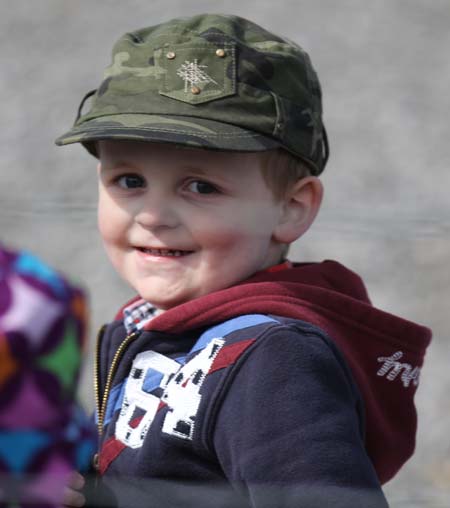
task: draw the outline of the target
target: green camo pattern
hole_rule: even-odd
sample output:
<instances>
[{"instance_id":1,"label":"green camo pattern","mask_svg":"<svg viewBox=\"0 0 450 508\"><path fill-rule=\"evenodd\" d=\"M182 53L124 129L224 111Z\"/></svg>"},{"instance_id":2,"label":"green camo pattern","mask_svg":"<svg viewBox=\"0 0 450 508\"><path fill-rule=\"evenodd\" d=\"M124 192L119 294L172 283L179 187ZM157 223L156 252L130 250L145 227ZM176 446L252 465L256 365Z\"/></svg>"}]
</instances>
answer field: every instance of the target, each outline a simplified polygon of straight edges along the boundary
<instances>
[{"instance_id":1,"label":"green camo pattern","mask_svg":"<svg viewBox=\"0 0 450 508\"><path fill-rule=\"evenodd\" d=\"M308 56L297 44L275 35L247 20L234 16L206 14L187 18L180 18L125 34L114 46L111 65L106 68L100 87L83 99L74 127L55 141L59 145L80 142L96 156L94 141L102 139L135 140L175 143L189 146L232 151L260 151L281 147L304 160L315 174L322 173L328 157L326 134L322 121L321 92L319 81ZM86 108L88 98L91 106Z\"/></svg>"}]
</instances>

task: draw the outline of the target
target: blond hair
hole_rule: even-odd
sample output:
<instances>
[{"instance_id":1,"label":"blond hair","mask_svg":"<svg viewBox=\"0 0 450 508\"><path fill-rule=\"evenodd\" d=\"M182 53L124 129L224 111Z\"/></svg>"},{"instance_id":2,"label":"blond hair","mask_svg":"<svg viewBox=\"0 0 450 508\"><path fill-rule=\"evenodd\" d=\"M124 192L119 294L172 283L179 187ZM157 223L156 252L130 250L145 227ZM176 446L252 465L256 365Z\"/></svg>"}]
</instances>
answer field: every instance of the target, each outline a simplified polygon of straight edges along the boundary
<instances>
[{"instance_id":1,"label":"blond hair","mask_svg":"<svg viewBox=\"0 0 450 508\"><path fill-rule=\"evenodd\" d=\"M283 199L289 189L299 180L313 174L305 162L283 149L276 149L262 153L262 163L261 168L263 177L267 185L272 191L276 201Z\"/></svg>"}]
</instances>

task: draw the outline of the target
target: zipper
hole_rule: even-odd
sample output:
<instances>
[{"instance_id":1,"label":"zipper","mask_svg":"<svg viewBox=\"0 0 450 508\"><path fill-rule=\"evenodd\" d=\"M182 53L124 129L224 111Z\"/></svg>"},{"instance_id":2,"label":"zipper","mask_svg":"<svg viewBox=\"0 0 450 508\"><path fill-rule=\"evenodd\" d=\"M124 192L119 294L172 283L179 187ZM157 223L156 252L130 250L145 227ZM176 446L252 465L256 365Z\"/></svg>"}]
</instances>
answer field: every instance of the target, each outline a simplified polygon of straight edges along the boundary
<instances>
[{"instance_id":1,"label":"zipper","mask_svg":"<svg viewBox=\"0 0 450 508\"><path fill-rule=\"evenodd\" d=\"M100 412L100 383L99 379L100 367L100 353L101 343L107 325L103 325L100 329L97 335L96 342L95 352L94 371L94 386L95 402L97 414L97 423L99 418ZM98 427L98 431L100 432L100 427Z\"/></svg>"},{"instance_id":2,"label":"zipper","mask_svg":"<svg viewBox=\"0 0 450 508\"><path fill-rule=\"evenodd\" d=\"M99 379L100 367L100 348L106 325L100 329L97 338L96 349L95 354L96 356L94 368L94 385L98 422L98 431L100 438L103 433L103 426L108 398L113 378L115 374L119 361L128 345L138 336L138 333L134 332L127 336L121 343L115 353L109 369L103 394L100 394L100 383Z\"/></svg>"}]
</instances>

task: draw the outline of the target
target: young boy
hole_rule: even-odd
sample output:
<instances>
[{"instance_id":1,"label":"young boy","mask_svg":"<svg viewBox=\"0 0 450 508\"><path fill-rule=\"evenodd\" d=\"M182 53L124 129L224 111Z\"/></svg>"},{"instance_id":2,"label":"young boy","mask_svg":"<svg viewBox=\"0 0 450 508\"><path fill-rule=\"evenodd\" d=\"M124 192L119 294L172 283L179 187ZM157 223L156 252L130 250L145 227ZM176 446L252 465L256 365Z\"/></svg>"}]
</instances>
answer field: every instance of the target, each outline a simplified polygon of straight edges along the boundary
<instances>
[{"instance_id":1,"label":"young boy","mask_svg":"<svg viewBox=\"0 0 450 508\"><path fill-rule=\"evenodd\" d=\"M328 160L328 145L322 120L320 85L307 55L298 45L272 34L250 22L234 16L203 15L171 21L124 35L113 49L113 59L87 113L79 112L74 128L57 140L58 145L80 142L99 159L99 229L114 268L138 293L99 334L96 378L97 412L100 441L97 467L100 483L116 507L182 506L209 507L386 507L380 484L390 479L413 452L416 421L413 399L430 334L427 329L372 308L360 278L336 262L292 264L285 258L288 246L307 232L319 209L323 192L319 176Z\"/></svg>"}]
</instances>

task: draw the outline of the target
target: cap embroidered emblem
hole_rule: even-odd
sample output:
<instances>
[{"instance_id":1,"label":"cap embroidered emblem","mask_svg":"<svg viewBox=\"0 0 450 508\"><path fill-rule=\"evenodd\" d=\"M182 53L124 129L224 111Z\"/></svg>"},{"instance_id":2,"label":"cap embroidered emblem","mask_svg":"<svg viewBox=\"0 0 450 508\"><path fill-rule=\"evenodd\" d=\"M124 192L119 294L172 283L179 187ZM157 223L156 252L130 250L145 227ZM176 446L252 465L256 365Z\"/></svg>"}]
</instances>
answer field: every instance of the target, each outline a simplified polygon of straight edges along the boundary
<instances>
[{"instance_id":1,"label":"cap embroidered emblem","mask_svg":"<svg viewBox=\"0 0 450 508\"><path fill-rule=\"evenodd\" d=\"M176 73L180 77L184 80L184 92L187 93L190 86L192 90L193 89L198 89L194 86L203 83L211 83L218 84L215 80L208 75L204 69L207 69L208 66L204 65L198 65L197 58L193 62L185 61L179 68Z\"/></svg>"}]
</instances>

